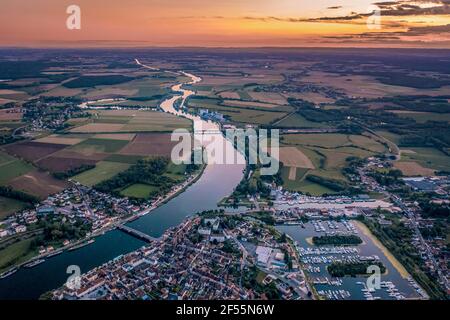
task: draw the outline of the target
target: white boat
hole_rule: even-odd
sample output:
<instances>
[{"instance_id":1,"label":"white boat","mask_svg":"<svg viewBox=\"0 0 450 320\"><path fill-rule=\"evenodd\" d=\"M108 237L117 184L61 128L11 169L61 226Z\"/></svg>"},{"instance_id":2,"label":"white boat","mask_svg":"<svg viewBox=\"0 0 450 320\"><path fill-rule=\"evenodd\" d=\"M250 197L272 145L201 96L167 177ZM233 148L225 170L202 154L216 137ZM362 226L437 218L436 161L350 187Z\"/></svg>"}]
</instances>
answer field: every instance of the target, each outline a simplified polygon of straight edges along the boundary
<instances>
[{"instance_id":1,"label":"white boat","mask_svg":"<svg viewBox=\"0 0 450 320\"><path fill-rule=\"evenodd\" d=\"M15 267L5 272L0 275L0 279L4 279L12 275L17 272L18 269Z\"/></svg>"},{"instance_id":2,"label":"white boat","mask_svg":"<svg viewBox=\"0 0 450 320\"><path fill-rule=\"evenodd\" d=\"M31 268L43 263L44 261L45 263L45 259L39 259L35 260L29 263L24 265L25 268Z\"/></svg>"}]
</instances>

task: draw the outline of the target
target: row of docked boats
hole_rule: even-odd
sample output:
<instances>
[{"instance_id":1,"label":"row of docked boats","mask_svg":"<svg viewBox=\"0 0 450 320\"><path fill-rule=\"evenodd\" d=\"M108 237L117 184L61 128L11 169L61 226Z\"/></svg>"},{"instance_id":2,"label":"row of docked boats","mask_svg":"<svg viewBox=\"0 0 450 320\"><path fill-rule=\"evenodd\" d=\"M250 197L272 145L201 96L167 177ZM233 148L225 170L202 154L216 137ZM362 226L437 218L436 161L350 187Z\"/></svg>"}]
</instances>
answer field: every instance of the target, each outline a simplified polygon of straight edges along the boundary
<instances>
[{"instance_id":1,"label":"row of docked boats","mask_svg":"<svg viewBox=\"0 0 450 320\"><path fill-rule=\"evenodd\" d=\"M23 265L24 268L32 268L37 266L45 262L47 260L43 258L37 258ZM10 277L18 271L19 267L14 267L0 274L0 280L3 279ZM94 239L90 239L90 240L79 245L70 248L68 251L73 251L93 243L95 241ZM45 254L45 258L50 258L58 255L63 253L64 252L63 248L58 250L54 251L46 255Z\"/></svg>"}]
</instances>

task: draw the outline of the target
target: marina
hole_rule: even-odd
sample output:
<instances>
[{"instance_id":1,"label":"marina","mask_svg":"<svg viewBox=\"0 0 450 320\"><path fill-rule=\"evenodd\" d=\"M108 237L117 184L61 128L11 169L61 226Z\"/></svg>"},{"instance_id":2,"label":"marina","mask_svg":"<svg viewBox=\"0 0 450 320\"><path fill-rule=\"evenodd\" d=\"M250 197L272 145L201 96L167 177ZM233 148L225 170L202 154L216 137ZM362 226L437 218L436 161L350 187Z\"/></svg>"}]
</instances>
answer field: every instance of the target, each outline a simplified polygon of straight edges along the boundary
<instances>
[{"instance_id":1,"label":"marina","mask_svg":"<svg viewBox=\"0 0 450 320\"><path fill-rule=\"evenodd\" d=\"M351 299L364 300L372 300L387 299L391 300L414 299L419 299L423 297L423 292L412 278L403 278L393 265L380 249L372 243L371 238L362 233L357 224L350 220L342 219L341 221L331 220L313 220L304 224L304 228L297 225L287 225L277 226L278 230L287 234L293 240L300 259L316 290L318 295L325 299L334 300L347 300ZM380 275L380 289L374 289L368 286L368 276L358 276L332 277L326 267L335 262L342 262L355 263L368 261L381 262L388 269L385 273ZM314 246L310 239L315 236L333 235L335 234L353 234L358 236L363 240L362 244L355 246Z\"/></svg>"}]
</instances>

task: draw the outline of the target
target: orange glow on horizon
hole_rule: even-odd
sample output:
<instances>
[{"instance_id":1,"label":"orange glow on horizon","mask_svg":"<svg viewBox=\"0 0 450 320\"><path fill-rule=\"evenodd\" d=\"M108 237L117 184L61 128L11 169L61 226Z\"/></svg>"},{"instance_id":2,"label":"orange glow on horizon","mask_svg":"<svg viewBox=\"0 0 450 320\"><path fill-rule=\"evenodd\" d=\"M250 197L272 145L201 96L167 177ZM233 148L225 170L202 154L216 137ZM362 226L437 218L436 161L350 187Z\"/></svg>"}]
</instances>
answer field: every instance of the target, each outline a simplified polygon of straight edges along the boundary
<instances>
[{"instance_id":1,"label":"orange glow on horizon","mask_svg":"<svg viewBox=\"0 0 450 320\"><path fill-rule=\"evenodd\" d=\"M449 47L450 15L382 16L382 30L368 30L366 23L366 17L330 20L323 18L352 16L356 13L367 14L366 8L375 1L371 0L360 0L357 5L351 0L326 0L315 3L305 0L286 0L282 2L275 0L229 0L224 3L219 3L202 0L192 0L188 2L177 0L131 0L126 2L111 0L35 0L31 3L25 0L0 0L0 45L42 45L76 46L85 43L101 45L107 42L114 46L127 46L133 43L148 46L290 46L328 45L337 46L357 45L364 46L382 45L386 41L372 36L369 41L365 35L372 33L395 34L397 46L408 45L413 41L432 42L437 46ZM67 6L75 2L81 7L82 30L68 30L65 26ZM407 35L410 27L429 27L431 26L443 26L439 33L426 33Z\"/></svg>"}]
</instances>

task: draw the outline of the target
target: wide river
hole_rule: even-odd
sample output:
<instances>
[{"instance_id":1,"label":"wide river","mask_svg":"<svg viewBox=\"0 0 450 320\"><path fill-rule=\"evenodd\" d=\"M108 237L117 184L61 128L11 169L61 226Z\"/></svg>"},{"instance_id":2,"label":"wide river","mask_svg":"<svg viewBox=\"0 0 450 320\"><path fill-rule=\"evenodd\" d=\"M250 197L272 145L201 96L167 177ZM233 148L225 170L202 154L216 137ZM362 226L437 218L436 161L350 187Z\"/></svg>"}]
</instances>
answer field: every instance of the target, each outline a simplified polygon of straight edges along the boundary
<instances>
[{"instance_id":1,"label":"wide river","mask_svg":"<svg viewBox=\"0 0 450 320\"><path fill-rule=\"evenodd\" d=\"M66 272L68 265L78 265L83 273L120 255L128 253L147 244L118 230L113 230L96 238L94 243L73 251L67 251L57 256L48 259L43 263L32 268L21 268L14 274L0 281L0 299L37 299L42 294L64 284L69 276ZM146 215L128 224L129 226L155 237L161 236L168 228L178 225L189 215L206 210L217 209L217 203L223 198L231 194L235 188L243 178L244 164L214 164L210 161L200 178L179 195ZM216 123L204 121L197 117L176 110L173 103L182 98L180 106L184 104L185 100L195 92L183 89L181 84L171 88L177 95L162 102L161 107L164 111L191 119L194 124L194 132L207 129L214 138L214 143L220 143L234 150L227 140L222 136ZM186 84L196 83L202 79L193 75L181 72L192 80ZM243 156L235 151L239 163L245 162ZM209 143L200 141L204 147Z\"/></svg>"}]
</instances>

